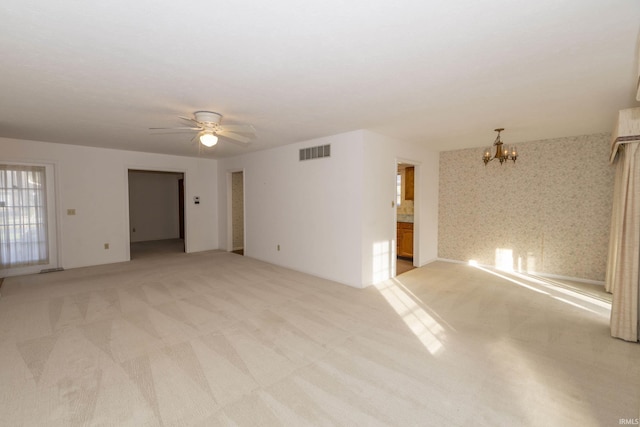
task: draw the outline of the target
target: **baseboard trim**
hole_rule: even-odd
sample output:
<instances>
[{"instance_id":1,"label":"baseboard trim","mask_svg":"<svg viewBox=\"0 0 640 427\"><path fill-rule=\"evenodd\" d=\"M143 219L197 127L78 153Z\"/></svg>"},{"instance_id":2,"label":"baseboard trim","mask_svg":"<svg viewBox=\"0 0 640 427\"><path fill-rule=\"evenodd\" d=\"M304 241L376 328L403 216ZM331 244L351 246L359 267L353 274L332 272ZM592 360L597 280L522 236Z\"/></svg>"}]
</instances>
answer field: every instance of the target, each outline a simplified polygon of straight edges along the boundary
<instances>
[{"instance_id":1,"label":"baseboard trim","mask_svg":"<svg viewBox=\"0 0 640 427\"><path fill-rule=\"evenodd\" d=\"M522 275L537 276L544 278L551 279L572 281L589 284L599 285L604 286L604 281L600 281L589 279L560 275L544 273L532 271L503 270L497 269L495 266L482 264L477 264L478 266L489 269L503 271L507 273L522 274ZM457 260L442 258L437 258L438 261L461 264L465 264L469 265L469 262Z\"/></svg>"},{"instance_id":2,"label":"baseboard trim","mask_svg":"<svg viewBox=\"0 0 640 427\"><path fill-rule=\"evenodd\" d=\"M437 261L439 261L439 259L437 258L432 258L428 260L427 260L419 265L419 267L422 267Z\"/></svg>"}]
</instances>

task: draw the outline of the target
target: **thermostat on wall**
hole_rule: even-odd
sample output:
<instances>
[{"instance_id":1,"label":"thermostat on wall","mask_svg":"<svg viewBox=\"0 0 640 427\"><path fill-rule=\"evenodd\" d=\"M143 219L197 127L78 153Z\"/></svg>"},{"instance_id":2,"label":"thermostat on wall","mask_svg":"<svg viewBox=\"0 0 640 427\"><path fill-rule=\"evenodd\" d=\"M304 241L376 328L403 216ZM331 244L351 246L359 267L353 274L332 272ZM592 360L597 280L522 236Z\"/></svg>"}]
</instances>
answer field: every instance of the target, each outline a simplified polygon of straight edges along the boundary
<instances>
[{"instance_id":1,"label":"thermostat on wall","mask_svg":"<svg viewBox=\"0 0 640 427\"><path fill-rule=\"evenodd\" d=\"M199 196L194 196L194 204L198 204L200 203L200 199Z\"/></svg>"}]
</instances>

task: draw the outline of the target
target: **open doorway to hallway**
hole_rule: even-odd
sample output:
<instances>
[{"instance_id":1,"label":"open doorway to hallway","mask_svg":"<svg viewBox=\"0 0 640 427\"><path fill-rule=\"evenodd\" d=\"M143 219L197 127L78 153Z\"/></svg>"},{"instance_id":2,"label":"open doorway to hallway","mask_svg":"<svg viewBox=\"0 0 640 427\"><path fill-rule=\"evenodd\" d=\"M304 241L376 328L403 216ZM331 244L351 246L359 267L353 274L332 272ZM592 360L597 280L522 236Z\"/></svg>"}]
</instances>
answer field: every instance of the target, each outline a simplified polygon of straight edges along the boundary
<instances>
[{"instance_id":1,"label":"open doorway to hallway","mask_svg":"<svg viewBox=\"0 0 640 427\"><path fill-rule=\"evenodd\" d=\"M404 162L397 162L396 189L396 276L404 273L414 268L415 238L414 240L415 216L416 182L416 165Z\"/></svg>"},{"instance_id":2,"label":"open doorway to hallway","mask_svg":"<svg viewBox=\"0 0 640 427\"><path fill-rule=\"evenodd\" d=\"M245 246L244 231L244 175L243 171L231 172L231 230L232 252L240 255L244 255Z\"/></svg>"},{"instance_id":3,"label":"open doorway to hallway","mask_svg":"<svg viewBox=\"0 0 640 427\"><path fill-rule=\"evenodd\" d=\"M129 169L128 174L129 200L130 250L130 258L135 259L163 254L185 252L184 177L184 173L146 170L137 170Z\"/></svg>"}]
</instances>

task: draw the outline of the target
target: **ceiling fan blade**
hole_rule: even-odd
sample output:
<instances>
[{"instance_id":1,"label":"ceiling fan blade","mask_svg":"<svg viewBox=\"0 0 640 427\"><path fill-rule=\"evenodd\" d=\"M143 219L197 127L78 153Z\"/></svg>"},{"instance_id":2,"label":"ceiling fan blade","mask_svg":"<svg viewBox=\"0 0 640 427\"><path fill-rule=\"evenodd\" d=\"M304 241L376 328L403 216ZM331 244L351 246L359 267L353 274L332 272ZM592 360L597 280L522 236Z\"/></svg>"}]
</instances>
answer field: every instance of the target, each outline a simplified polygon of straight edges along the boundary
<instances>
[{"instance_id":1,"label":"ceiling fan blade","mask_svg":"<svg viewBox=\"0 0 640 427\"><path fill-rule=\"evenodd\" d=\"M241 142L246 144L250 142L250 138L230 132L224 131L223 131L216 132L217 135L233 140Z\"/></svg>"},{"instance_id":2,"label":"ceiling fan blade","mask_svg":"<svg viewBox=\"0 0 640 427\"><path fill-rule=\"evenodd\" d=\"M180 119L196 123L198 123L196 119L184 116L178 116L179 119L180 117Z\"/></svg>"},{"instance_id":3,"label":"ceiling fan blade","mask_svg":"<svg viewBox=\"0 0 640 427\"><path fill-rule=\"evenodd\" d=\"M230 132L247 133L254 134L256 133L255 128L251 125L241 124L243 125L220 125L219 128L220 132Z\"/></svg>"},{"instance_id":4,"label":"ceiling fan blade","mask_svg":"<svg viewBox=\"0 0 640 427\"><path fill-rule=\"evenodd\" d=\"M153 127L148 129L153 130L193 130L198 131L203 129L199 127Z\"/></svg>"}]
</instances>

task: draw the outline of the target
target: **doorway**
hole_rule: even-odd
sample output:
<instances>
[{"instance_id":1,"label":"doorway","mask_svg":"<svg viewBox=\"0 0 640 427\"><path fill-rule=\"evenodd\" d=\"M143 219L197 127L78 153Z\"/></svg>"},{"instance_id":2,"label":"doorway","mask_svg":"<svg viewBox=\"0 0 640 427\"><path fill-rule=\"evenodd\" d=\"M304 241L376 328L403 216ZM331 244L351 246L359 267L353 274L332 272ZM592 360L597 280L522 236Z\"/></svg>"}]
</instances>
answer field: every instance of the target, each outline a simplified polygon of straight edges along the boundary
<instances>
[{"instance_id":1,"label":"doorway","mask_svg":"<svg viewBox=\"0 0 640 427\"><path fill-rule=\"evenodd\" d=\"M185 235L184 212L184 178L178 178L178 194L179 212L178 210L179 216L179 238L184 241Z\"/></svg>"},{"instance_id":2,"label":"doorway","mask_svg":"<svg viewBox=\"0 0 640 427\"><path fill-rule=\"evenodd\" d=\"M416 202L417 196L417 165L409 162L401 161L397 161L396 186L396 276L402 274L415 268L415 260L417 253L416 248L417 244L416 233L417 206Z\"/></svg>"},{"instance_id":3,"label":"doorway","mask_svg":"<svg viewBox=\"0 0 640 427\"><path fill-rule=\"evenodd\" d=\"M243 171L230 172L230 203L230 218L231 252L241 255L244 255L245 251L244 208L244 175Z\"/></svg>"},{"instance_id":4,"label":"doorway","mask_svg":"<svg viewBox=\"0 0 640 427\"><path fill-rule=\"evenodd\" d=\"M128 169L130 258L134 259L170 253L185 253L184 172L175 172Z\"/></svg>"},{"instance_id":5,"label":"doorway","mask_svg":"<svg viewBox=\"0 0 640 427\"><path fill-rule=\"evenodd\" d=\"M0 164L0 277L4 277L59 270L57 238L57 229L54 166L50 164L43 165L29 164ZM67 215L75 215L75 209L68 209Z\"/></svg>"}]
</instances>

